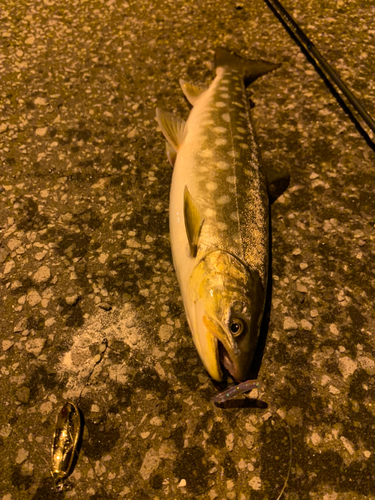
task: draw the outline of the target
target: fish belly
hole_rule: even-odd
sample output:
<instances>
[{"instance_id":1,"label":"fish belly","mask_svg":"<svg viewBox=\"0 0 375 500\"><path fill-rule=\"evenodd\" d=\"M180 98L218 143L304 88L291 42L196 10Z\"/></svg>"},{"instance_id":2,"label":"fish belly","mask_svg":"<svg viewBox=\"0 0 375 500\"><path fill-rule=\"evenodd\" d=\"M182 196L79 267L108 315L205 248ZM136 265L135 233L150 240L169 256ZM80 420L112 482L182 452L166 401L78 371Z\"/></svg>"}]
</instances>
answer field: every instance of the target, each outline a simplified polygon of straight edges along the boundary
<instances>
[{"instance_id":1,"label":"fish belly","mask_svg":"<svg viewBox=\"0 0 375 500\"><path fill-rule=\"evenodd\" d=\"M208 251L219 250L232 254L245 264L249 269L258 272L264 287L266 286L268 261L269 205L264 174L260 166L258 148L255 139L250 114L250 108L241 74L235 69L218 68L216 77L209 88L199 97L192 110L187 121L187 134L178 152L173 174L170 198L170 231L173 260L185 305L189 279L196 264ZM204 220L198 244L198 252L195 258L191 257L184 222L184 191L185 185L198 206Z\"/></svg>"}]
</instances>

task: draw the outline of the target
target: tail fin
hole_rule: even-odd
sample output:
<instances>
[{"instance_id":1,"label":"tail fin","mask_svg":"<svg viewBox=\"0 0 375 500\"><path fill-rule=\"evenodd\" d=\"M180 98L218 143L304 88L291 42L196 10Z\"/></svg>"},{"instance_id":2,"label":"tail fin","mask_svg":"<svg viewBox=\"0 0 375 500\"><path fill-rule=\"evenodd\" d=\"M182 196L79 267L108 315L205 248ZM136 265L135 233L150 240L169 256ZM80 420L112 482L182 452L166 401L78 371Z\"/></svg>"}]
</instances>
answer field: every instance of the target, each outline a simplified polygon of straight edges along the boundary
<instances>
[{"instance_id":1,"label":"tail fin","mask_svg":"<svg viewBox=\"0 0 375 500\"><path fill-rule=\"evenodd\" d=\"M238 55L224 48L219 47L216 49L214 61L215 68L222 67L233 68L243 73L244 81L246 87L263 75L279 67L280 65L261 60L245 59Z\"/></svg>"}]
</instances>

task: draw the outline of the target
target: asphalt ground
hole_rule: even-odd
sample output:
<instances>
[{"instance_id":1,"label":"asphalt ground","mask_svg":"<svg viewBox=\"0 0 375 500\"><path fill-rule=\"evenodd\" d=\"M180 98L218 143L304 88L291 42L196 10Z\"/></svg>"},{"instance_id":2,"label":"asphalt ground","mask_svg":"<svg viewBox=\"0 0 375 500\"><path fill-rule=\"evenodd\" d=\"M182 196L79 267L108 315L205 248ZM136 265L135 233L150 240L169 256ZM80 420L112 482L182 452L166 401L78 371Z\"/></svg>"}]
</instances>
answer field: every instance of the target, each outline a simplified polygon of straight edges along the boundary
<instances>
[{"instance_id":1,"label":"asphalt ground","mask_svg":"<svg viewBox=\"0 0 375 500\"><path fill-rule=\"evenodd\" d=\"M1 1L0 58L0 298L1 374L0 445L0 496L1 500L82 499L202 499L276 500L288 474L292 436L292 461L285 499L348 500L375 499L374 224L374 145L361 133L263 0L249 2L209 1ZM245 56L281 63L281 68L251 85L254 121L265 168L291 173L289 188L272 206L272 291L266 340L258 377L264 384L259 400L220 408L209 401L219 390L207 376L191 340L171 259L168 230L168 198L172 171L165 157L164 140L154 118L156 105L187 118L190 109L177 83L180 78L208 85L213 77L213 57L216 46L224 46ZM375 52L374 3L369 1L285 1L285 5L369 111L375 117ZM78 402L85 422L79 459L62 492L53 490L50 453L56 418L66 401Z\"/></svg>"}]
</instances>

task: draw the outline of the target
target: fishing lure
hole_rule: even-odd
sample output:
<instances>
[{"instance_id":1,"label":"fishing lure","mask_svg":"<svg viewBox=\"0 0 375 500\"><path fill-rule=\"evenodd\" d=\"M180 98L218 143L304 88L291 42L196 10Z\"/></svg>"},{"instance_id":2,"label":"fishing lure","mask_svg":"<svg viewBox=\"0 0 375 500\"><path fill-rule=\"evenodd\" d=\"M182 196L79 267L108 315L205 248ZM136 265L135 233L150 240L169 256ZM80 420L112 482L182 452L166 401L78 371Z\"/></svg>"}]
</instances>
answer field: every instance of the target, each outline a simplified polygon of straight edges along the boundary
<instances>
[{"instance_id":1,"label":"fishing lure","mask_svg":"<svg viewBox=\"0 0 375 500\"><path fill-rule=\"evenodd\" d=\"M77 405L71 402L67 402L63 407L57 417L51 455L51 463L52 461L51 473L57 489L61 491L65 479L73 472L78 456L84 424L82 414L78 406L80 402L83 391L87 385L95 368L102 360L108 346L108 341L105 337L99 347L99 352L93 359L94 365L88 376L85 384L81 391L78 400Z\"/></svg>"},{"instance_id":2,"label":"fishing lure","mask_svg":"<svg viewBox=\"0 0 375 500\"><path fill-rule=\"evenodd\" d=\"M52 461L51 473L57 488L61 490L63 482L73 471L76 459L78 456L79 446L82 430L82 417L79 408L73 403L67 402L61 410L57 418L51 454L51 463Z\"/></svg>"},{"instance_id":3,"label":"fishing lure","mask_svg":"<svg viewBox=\"0 0 375 500\"><path fill-rule=\"evenodd\" d=\"M238 385L231 386L224 391L211 398L214 403L221 403L235 399L238 396L242 394L250 391L256 388L261 389L262 387L261 383L255 380L250 380L239 383Z\"/></svg>"}]
</instances>

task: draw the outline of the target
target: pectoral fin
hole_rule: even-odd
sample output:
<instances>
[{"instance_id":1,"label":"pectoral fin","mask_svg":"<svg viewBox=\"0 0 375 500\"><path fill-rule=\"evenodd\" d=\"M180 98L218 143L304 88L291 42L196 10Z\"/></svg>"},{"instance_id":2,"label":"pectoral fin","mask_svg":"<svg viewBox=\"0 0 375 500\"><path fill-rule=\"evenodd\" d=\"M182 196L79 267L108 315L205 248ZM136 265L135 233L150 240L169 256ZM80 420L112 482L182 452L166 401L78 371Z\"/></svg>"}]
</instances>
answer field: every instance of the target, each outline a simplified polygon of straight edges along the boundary
<instances>
[{"instance_id":1,"label":"pectoral fin","mask_svg":"<svg viewBox=\"0 0 375 500\"><path fill-rule=\"evenodd\" d=\"M202 219L199 208L197 204L190 194L190 193L186 185L184 191L184 214L185 226L190 249L191 256L196 258L197 252L198 242L204 220Z\"/></svg>"},{"instance_id":2,"label":"pectoral fin","mask_svg":"<svg viewBox=\"0 0 375 500\"><path fill-rule=\"evenodd\" d=\"M170 113L164 111L157 107L156 112L156 118L163 133L168 142L176 152L177 152L183 141L185 137L187 132L186 123L183 119Z\"/></svg>"},{"instance_id":3,"label":"pectoral fin","mask_svg":"<svg viewBox=\"0 0 375 500\"><path fill-rule=\"evenodd\" d=\"M182 90L184 94L190 103L194 106L197 100L201 94L207 90L207 87L203 86L200 86L186 81L180 78L179 82Z\"/></svg>"}]
</instances>

